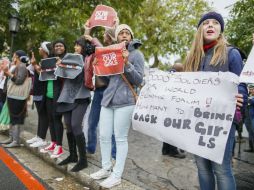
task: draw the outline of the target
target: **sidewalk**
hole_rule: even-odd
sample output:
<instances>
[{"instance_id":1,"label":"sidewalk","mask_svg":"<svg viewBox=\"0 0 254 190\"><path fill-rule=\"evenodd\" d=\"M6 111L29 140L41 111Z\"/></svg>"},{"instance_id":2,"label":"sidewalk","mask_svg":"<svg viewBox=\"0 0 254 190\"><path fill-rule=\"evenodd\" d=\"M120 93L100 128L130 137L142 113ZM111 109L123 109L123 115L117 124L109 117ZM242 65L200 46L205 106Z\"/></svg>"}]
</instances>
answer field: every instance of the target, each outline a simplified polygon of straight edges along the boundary
<instances>
[{"instance_id":1,"label":"sidewalk","mask_svg":"<svg viewBox=\"0 0 254 190\"><path fill-rule=\"evenodd\" d=\"M177 190L182 189L191 190L195 190L199 189L197 177L197 171L192 154L187 154L187 158L181 159L172 158L168 156L161 156L161 149L162 143L152 138L130 129L129 138L129 151L123 176L122 184L116 187L112 188L112 190L139 190L143 189L150 190ZM48 154L40 154L37 148L31 148L26 145L31 151L57 168L72 175L81 182L92 189L98 190L100 189L98 181L93 180L88 176L92 173L100 169L101 164L100 161L101 160L99 146L95 155L89 155L88 159L89 163L89 167L76 174L68 171L73 167L73 164L68 165L68 167L60 167L55 164L64 158L68 155L67 151L62 157L57 160L51 159ZM254 189L254 153L246 153L242 151L238 154L238 144L236 144L235 156L237 156L233 161L233 167L239 189ZM22 135L24 141L34 136L37 128L37 118L35 110L29 110L29 112L24 129L25 130ZM64 135L63 147L67 149L66 135ZM246 142L241 144L241 150L247 148Z\"/></svg>"}]
</instances>

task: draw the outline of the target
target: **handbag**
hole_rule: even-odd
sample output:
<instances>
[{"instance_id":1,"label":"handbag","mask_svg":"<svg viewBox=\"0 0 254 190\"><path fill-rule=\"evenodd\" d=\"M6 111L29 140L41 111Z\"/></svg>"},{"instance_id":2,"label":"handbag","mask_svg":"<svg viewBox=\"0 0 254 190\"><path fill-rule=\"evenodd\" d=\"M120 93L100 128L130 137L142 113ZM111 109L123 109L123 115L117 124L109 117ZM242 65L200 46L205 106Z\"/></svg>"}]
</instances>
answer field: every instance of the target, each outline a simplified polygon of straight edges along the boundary
<instances>
[{"instance_id":1,"label":"handbag","mask_svg":"<svg viewBox=\"0 0 254 190\"><path fill-rule=\"evenodd\" d=\"M94 55L89 55L93 57L88 57L88 59L85 59L85 63L86 62L84 66L84 86L90 90L94 90L93 79L92 81L93 77L93 67L91 59L92 61L94 57L92 56Z\"/></svg>"},{"instance_id":2,"label":"handbag","mask_svg":"<svg viewBox=\"0 0 254 190\"><path fill-rule=\"evenodd\" d=\"M138 95L137 94L128 80L124 74L121 74L122 79L123 79L130 89L133 95L135 102L136 103L138 99Z\"/></svg>"},{"instance_id":3,"label":"handbag","mask_svg":"<svg viewBox=\"0 0 254 190\"><path fill-rule=\"evenodd\" d=\"M95 88L100 88L108 86L108 81L105 79L99 76L96 76L95 74Z\"/></svg>"},{"instance_id":4,"label":"handbag","mask_svg":"<svg viewBox=\"0 0 254 190\"><path fill-rule=\"evenodd\" d=\"M28 98L29 97L32 83L32 81L31 77L28 77L28 75L22 85L17 85L11 80L8 81L7 86L7 97L19 100L24 100Z\"/></svg>"}]
</instances>

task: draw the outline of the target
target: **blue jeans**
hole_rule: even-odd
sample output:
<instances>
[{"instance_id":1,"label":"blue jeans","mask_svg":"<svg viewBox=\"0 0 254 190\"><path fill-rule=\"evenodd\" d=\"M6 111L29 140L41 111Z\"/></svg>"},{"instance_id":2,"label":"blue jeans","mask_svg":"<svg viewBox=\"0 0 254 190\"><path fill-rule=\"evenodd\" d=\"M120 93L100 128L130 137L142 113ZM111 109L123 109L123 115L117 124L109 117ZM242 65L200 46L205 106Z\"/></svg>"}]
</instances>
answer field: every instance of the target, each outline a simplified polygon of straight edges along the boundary
<instances>
[{"instance_id":1,"label":"blue jeans","mask_svg":"<svg viewBox=\"0 0 254 190\"><path fill-rule=\"evenodd\" d=\"M93 99L89 116L88 121L88 126L89 124L88 131L88 139L87 148L87 152L90 153L94 154L96 150L97 140L97 128L100 116L101 106L101 102L103 97L103 93L106 88L107 87L102 87L104 88L99 88L94 91L94 95ZM112 156L115 160L116 154L116 147L115 138L113 134L112 137Z\"/></svg>"},{"instance_id":2,"label":"blue jeans","mask_svg":"<svg viewBox=\"0 0 254 190\"><path fill-rule=\"evenodd\" d=\"M127 106L119 108L111 108L101 107L100 125L99 123L100 129L100 141L102 161L102 169L108 170L112 167L112 163L110 158L111 146L111 138L114 130L115 135L116 143L117 150L121 150L116 152L116 161L115 165L113 169L113 175L118 178L121 178L124 169L125 161L127 157L128 149L128 135L129 129L131 125L131 119L134 107L134 106Z\"/></svg>"},{"instance_id":3,"label":"blue jeans","mask_svg":"<svg viewBox=\"0 0 254 190\"><path fill-rule=\"evenodd\" d=\"M199 181L201 190L215 190L215 183L217 183L218 190L235 190L236 188L235 180L233 175L231 162L233 146L235 138L235 127L233 123L232 125L225 149L225 152L222 164L218 164L214 162L204 158L197 156L195 156L198 172ZM216 181L218 182L215 182L215 175L216 177Z\"/></svg>"},{"instance_id":4,"label":"blue jeans","mask_svg":"<svg viewBox=\"0 0 254 190\"><path fill-rule=\"evenodd\" d=\"M248 108L246 108L246 112L244 113L246 113L245 117L246 115L245 123L247 130L249 134L249 140L253 142L251 143L254 143L254 107L252 106L248 106Z\"/></svg>"}]
</instances>

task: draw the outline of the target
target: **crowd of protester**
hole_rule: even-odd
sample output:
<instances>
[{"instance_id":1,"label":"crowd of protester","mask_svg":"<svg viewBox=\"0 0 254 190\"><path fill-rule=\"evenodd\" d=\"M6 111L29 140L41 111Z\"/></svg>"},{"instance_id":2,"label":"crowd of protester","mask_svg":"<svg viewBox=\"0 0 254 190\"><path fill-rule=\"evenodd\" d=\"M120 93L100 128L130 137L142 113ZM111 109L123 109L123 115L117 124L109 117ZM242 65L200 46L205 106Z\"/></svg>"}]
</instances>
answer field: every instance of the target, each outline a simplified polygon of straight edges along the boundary
<instances>
[{"instance_id":1,"label":"crowd of protester","mask_svg":"<svg viewBox=\"0 0 254 190\"><path fill-rule=\"evenodd\" d=\"M34 52L30 58L22 49L14 52L11 63L6 59L1 59L0 108L4 111L7 107L10 119L9 130L9 138L1 143L5 148L20 147L20 125L24 124L26 113L28 96L32 93L38 116L37 135L26 141L30 146L39 148L41 153L50 153L52 159L63 155L62 140L63 142L64 124L66 128L66 134L68 142L69 154L59 165L65 165L69 163L76 163L71 172L77 172L88 167L87 153L94 154L97 146L97 126L99 126L99 137L102 163L102 169L90 175L95 180L107 178L99 184L103 187L110 188L121 183L122 176L128 151L128 134L131 123L131 118L136 102L131 90L121 74L105 77L93 76L93 65L99 64L94 55L95 47L106 46L117 43L125 42L126 48L122 54L124 61L124 76L132 86L139 86L143 81L145 59L139 48L142 44L139 40L135 39L133 31L129 25L116 23L114 28L105 28L103 46L97 38L93 38L91 32L87 27L84 35L80 37L68 47L63 40L56 40L52 42L45 41L41 43L39 50L40 62L35 59ZM194 72L201 71L224 72L228 71L240 75L243 68L243 61L238 50L228 44L224 36L224 21L221 15L215 12L208 12L199 20L196 33L191 47L184 64L176 63L169 72ZM222 165L199 156L195 156L201 190L214 190L216 186L220 190L232 190L236 188L231 162L237 121L235 116L227 142ZM69 73L73 78L66 78L56 77L56 79L42 80L40 76L44 71L40 61L53 57L57 57L56 67L60 65L67 52L74 52L82 57L83 61L82 70L78 73ZM238 87L239 94L236 95L236 113L240 113L249 133L249 140L250 148L246 151L253 152L254 132L254 85L249 85L249 91L246 84L240 83ZM163 142L162 154L181 159L185 157L183 150ZM91 103L91 109L88 119L88 139L86 139L82 129L82 121ZM15 91L25 91L32 84L33 88L29 92L19 96L15 96ZM48 129L50 134L50 143L45 142ZM93 97L91 100L91 91L93 91ZM89 24L89 19L86 24Z\"/></svg>"}]
</instances>

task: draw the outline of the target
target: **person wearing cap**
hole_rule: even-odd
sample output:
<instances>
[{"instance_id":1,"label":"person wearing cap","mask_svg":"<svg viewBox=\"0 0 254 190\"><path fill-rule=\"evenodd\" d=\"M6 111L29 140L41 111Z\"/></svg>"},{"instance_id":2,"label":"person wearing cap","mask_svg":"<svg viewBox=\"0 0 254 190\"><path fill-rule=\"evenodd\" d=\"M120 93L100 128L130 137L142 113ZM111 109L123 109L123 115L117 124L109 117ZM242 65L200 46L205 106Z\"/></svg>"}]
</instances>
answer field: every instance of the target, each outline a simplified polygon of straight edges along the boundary
<instances>
[{"instance_id":1,"label":"person wearing cap","mask_svg":"<svg viewBox=\"0 0 254 190\"><path fill-rule=\"evenodd\" d=\"M8 87L7 89L7 99L8 107L10 115L10 128L9 130L10 134L9 139L8 139L0 144L4 144L5 149L6 148L19 147L20 145L20 125L23 125L25 120L27 104L26 105L27 99L27 97L19 97L8 95ZM9 70L8 65L4 66L3 70L6 76L13 82L17 89L19 88L23 88L22 84L26 82L25 81L29 74L28 73L28 69L27 71L26 65L29 61L29 59L26 53L22 50L17 50L13 55L13 56L12 60L15 65L15 68L11 71Z\"/></svg>"},{"instance_id":2,"label":"person wearing cap","mask_svg":"<svg viewBox=\"0 0 254 190\"><path fill-rule=\"evenodd\" d=\"M88 119L88 133L87 152L90 154L94 154L96 150L97 142L97 128L99 121L101 107L101 103L105 89L106 89L109 81L107 77L95 76L95 87L93 99L91 104L91 108L90 113ZM115 27L111 28L105 28L104 34L103 37L103 44L106 46L112 45L112 44L116 43L115 34ZM113 160L115 160L116 156L116 146L114 134L112 136L112 148L111 155ZM92 42L92 38L86 38Z\"/></svg>"},{"instance_id":3,"label":"person wearing cap","mask_svg":"<svg viewBox=\"0 0 254 190\"><path fill-rule=\"evenodd\" d=\"M104 92L101 104L102 105L99 124L100 130L100 143L102 162L102 169L97 172L90 175L92 179L100 179L107 178L99 184L105 188L110 188L121 183L121 179L128 151L128 133L131 123L131 118L135 104L135 98L130 88L127 83L120 74L109 77L109 84ZM133 86L138 86L143 82L144 68L144 56L138 48L141 44L139 40L134 40L134 35L130 27L125 24L121 24L116 28L115 37L118 43L125 42L126 44L126 50L123 51L123 56L125 61L124 74L129 83ZM112 165L110 154L111 154L111 138L114 130L116 145L116 162L111 173Z\"/></svg>"},{"instance_id":4,"label":"person wearing cap","mask_svg":"<svg viewBox=\"0 0 254 190\"><path fill-rule=\"evenodd\" d=\"M39 75L41 70L40 65L41 64L37 64L34 54L34 52L32 52L31 63L32 64L35 71L34 73L33 92L33 100L35 104L37 110L38 118L38 122L37 135L34 137L26 141L26 143L30 144L30 147L41 147L46 145L47 144L45 140L48 128L52 125L49 121L48 116L48 111L45 105L45 101L43 98L43 96L47 82L39 80ZM39 54L42 59L50 58L48 57L52 56L52 46L51 42L43 41L45 42L42 42L39 48ZM50 130L51 140L52 141L56 141L55 136L56 135L52 134L52 130Z\"/></svg>"},{"instance_id":5,"label":"person wearing cap","mask_svg":"<svg viewBox=\"0 0 254 190\"><path fill-rule=\"evenodd\" d=\"M239 76L243 67L241 56L238 50L232 47L229 47L223 34L224 30L224 21L221 15L215 12L208 12L202 16L198 24L198 28L196 33L189 53L187 56L185 63L185 71L189 72L196 71L224 72L228 71L234 73ZM232 125L227 141L223 161L221 165L205 158L199 156L195 156L198 172L199 182L201 190L214 190L217 183L218 190L232 190L236 189L235 179L232 172L232 168L231 164L233 144L235 139L235 126ZM241 109L246 101L247 95L247 89L245 84L241 83L238 87L238 94L236 96L236 108Z\"/></svg>"},{"instance_id":6,"label":"person wearing cap","mask_svg":"<svg viewBox=\"0 0 254 190\"><path fill-rule=\"evenodd\" d=\"M52 131L52 135L55 136L55 141L51 141L49 145L42 149L40 149L40 152L45 153L49 152L52 153L50 157L53 158L57 158L63 154L62 142L63 138L63 128L62 117L62 113L59 113L55 110L57 110L58 105L57 101L60 95L62 89L63 83L63 81L59 78L55 79L57 80L48 80L46 85L46 89L43 95L45 99L46 106L48 111L48 116L49 122L53 125L50 125L50 130ZM56 57L63 58L67 52L67 47L65 43L62 39L57 39L59 40L55 40L52 44L52 48L53 54Z\"/></svg>"}]
</instances>

